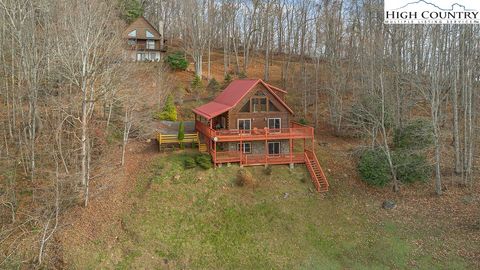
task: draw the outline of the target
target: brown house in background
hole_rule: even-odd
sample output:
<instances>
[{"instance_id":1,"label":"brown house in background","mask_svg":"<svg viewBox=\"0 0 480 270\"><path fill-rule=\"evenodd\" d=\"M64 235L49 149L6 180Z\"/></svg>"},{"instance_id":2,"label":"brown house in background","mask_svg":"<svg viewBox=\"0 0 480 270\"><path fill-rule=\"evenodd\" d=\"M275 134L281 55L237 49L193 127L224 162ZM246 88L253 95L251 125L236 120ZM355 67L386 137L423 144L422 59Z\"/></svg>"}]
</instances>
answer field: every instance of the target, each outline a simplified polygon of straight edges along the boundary
<instances>
[{"instance_id":1,"label":"brown house in background","mask_svg":"<svg viewBox=\"0 0 480 270\"><path fill-rule=\"evenodd\" d=\"M161 52L165 52L166 48L164 44L165 41L162 34L149 22L142 16L137 19L128 26L124 32L123 36L126 41L126 52L127 58L136 61L159 61L161 57Z\"/></svg>"}]
</instances>

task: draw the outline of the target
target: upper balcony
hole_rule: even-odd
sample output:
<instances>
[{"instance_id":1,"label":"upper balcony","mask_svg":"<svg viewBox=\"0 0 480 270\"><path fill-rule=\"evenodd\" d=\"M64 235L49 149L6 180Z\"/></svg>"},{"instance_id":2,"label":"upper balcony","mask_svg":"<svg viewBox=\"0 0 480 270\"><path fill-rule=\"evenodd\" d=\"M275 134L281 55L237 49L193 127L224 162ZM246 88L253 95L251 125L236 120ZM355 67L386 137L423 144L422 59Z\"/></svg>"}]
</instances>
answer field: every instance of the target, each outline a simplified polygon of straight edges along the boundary
<instances>
[{"instance_id":1,"label":"upper balcony","mask_svg":"<svg viewBox=\"0 0 480 270\"><path fill-rule=\"evenodd\" d=\"M126 45L128 50L143 51L157 51L166 52L167 48L167 46L166 45L160 46L156 41L154 46L151 44L148 45L144 43L139 43L131 45L129 44Z\"/></svg>"},{"instance_id":2,"label":"upper balcony","mask_svg":"<svg viewBox=\"0 0 480 270\"><path fill-rule=\"evenodd\" d=\"M228 129L229 130L224 129L216 130L211 128L204 123L196 120L195 125L196 130L203 134L209 138L218 142L247 141L273 140L292 139L306 139L314 137L314 128L294 122L291 122L289 128L272 129L266 128L260 129L254 128L250 130Z\"/></svg>"}]
</instances>

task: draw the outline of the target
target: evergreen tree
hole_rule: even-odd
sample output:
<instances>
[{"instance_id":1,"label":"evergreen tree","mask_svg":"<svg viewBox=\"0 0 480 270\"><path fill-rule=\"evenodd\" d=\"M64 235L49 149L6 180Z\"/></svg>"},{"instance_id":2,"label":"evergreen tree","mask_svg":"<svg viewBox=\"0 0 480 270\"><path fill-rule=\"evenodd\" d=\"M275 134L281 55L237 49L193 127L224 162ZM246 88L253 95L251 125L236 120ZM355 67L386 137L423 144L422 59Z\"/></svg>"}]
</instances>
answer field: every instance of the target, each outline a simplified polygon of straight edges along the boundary
<instances>
[{"instance_id":1,"label":"evergreen tree","mask_svg":"<svg viewBox=\"0 0 480 270\"><path fill-rule=\"evenodd\" d=\"M170 94L167 98L166 102L161 113L156 118L160 119L161 120L176 121L177 119L177 113L176 108L174 104L173 98Z\"/></svg>"},{"instance_id":2,"label":"evergreen tree","mask_svg":"<svg viewBox=\"0 0 480 270\"><path fill-rule=\"evenodd\" d=\"M121 1L121 5L123 8L123 12L122 16L124 20L128 23L132 22L139 17L143 15L143 11L144 11L141 3L137 0L119 0Z\"/></svg>"},{"instance_id":3,"label":"evergreen tree","mask_svg":"<svg viewBox=\"0 0 480 270\"><path fill-rule=\"evenodd\" d=\"M183 121L181 122L180 122L178 130L178 137L177 137L180 142L180 147L181 149L185 148L183 146L183 141L185 136L185 132L184 125Z\"/></svg>"}]
</instances>

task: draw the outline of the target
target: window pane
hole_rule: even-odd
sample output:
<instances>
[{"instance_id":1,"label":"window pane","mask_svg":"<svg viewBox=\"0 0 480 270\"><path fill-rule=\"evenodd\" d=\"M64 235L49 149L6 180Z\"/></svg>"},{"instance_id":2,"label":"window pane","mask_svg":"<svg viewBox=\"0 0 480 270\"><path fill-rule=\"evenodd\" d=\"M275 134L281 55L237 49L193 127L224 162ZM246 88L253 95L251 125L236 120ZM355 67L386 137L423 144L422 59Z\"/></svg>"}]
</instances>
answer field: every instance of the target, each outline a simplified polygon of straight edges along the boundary
<instances>
[{"instance_id":1,"label":"window pane","mask_svg":"<svg viewBox=\"0 0 480 270\"><path fill-rule=\"evenodd\" d=\"M279 110L270 100L269 103L269 111L271 111L275 112L279 111Z\"/></svg>"},{"instance_id":2,"label":"window pane","mask_svg":"<svg viewBox=\"0 0 480 270\"><path fill-rule=\"evenodd\" d=\"M251 121L248 119L242 119L244 120L239 120L238 123L238 128L244 130L250 130L251 128Z\"/></svg>"},{"instance_id":3,"label":"window pane","mask_svg":"<svg viewBox=\"0 0 480 270\"><path fill-rule=\"evenodd\" d=\"M264 112L266 111L266 107L267 99L265 98L253 98L252 100L253 104L254 112Z\"/></svg>"},{"instance_id":4,"label":"window pane","mask_svg":"<svg viewBox=\"0 0 480 270\"><path fill-rule=\"evenodd\" d=\"M250 112L250 101L246 101L248 102L241 108L240 112Z\"/></svg>"}]
</instances>

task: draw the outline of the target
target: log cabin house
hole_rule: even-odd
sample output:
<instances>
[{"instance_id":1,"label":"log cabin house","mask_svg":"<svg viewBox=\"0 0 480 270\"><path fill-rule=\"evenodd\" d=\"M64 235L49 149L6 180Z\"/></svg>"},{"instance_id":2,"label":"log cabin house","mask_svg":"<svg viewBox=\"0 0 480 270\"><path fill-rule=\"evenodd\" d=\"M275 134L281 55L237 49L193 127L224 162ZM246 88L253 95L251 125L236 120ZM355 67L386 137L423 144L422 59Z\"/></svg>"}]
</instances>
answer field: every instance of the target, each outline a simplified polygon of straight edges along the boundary
<instances>
[{"instance_id":1,"label":"log cabin house","mask_svg":"<svg viewBox=\"0 0 480 270\"><path fill-rule=\"evenodd\" d=\"M241 79L232 82L212 101L194 109L195 119L195 128L199 134L200 148L209 153L215 166L227 163L238 163L242 166L288 164L292 167L296 164L306 164L307 169L318 192L327 191L329 185L315 154L314 149L314 128L292 121L294 112L286 103L285 99L286 91L266 83L259 79Z\"/></svg>"},{"instance_id":2,"label":"log cabin house","mask_svg":"<svg viewBox=\"0 0 480 270\"><path fill-rule=\"evenodd\" d=\"M161 53L166 51L165 40L160 32L149 22L142 16L138 18L125 29L123 36L126 41L125 52L127 59L134 61L160 61Z\"/></svg>"}]
</instances>

